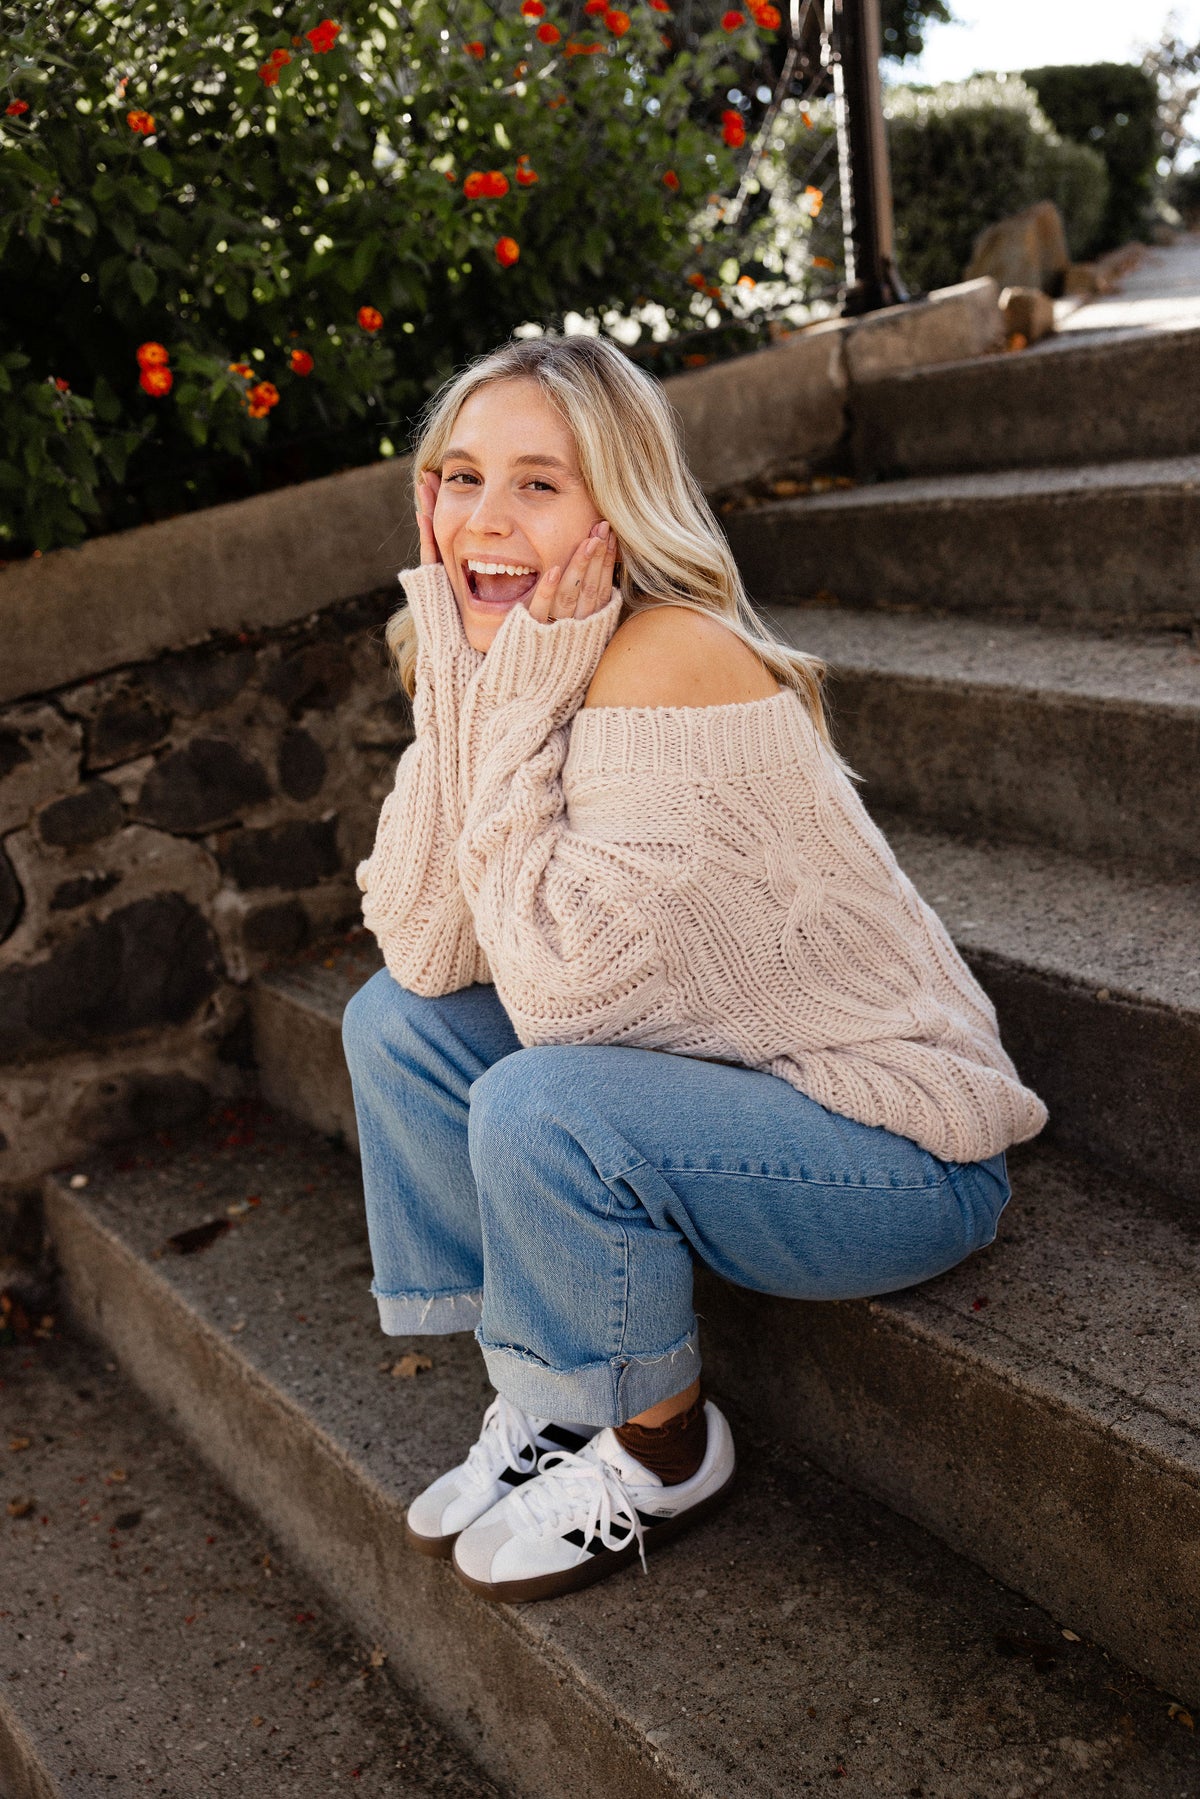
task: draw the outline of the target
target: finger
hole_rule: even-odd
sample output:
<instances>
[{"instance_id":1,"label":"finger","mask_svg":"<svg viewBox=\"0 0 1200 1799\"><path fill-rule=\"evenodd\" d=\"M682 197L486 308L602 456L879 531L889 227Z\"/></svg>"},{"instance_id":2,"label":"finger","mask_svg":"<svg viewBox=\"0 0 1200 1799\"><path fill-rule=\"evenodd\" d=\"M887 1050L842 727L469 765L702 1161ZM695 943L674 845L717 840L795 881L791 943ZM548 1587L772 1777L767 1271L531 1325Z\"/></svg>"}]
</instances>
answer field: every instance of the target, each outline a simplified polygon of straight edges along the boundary
<instances>
[{"instance_id":1,"label":"finger","mask_svg":"<svg viewBox=\"0 0 1200 1799\"><path fill-rule=\"evenodd\" d=\"M592 557L598 547L598 541L589 534L577 546L569 562L557 595L555 613L559 617L579 617L585 615L585 602Z\"/></svg>"},{"instance_id":2,"label":"finger","mask_svg":"<svg viewBox=\"0 0 1200 1799\"><path fill-rule=\"evenodd\" d=\"M526 602L529 613L537 622L545 623L550 621L552 607L562 575L562 568L558 565L552 565L543 574Z\"/></svg>"},{"instance_id":3,"label":"finger","mask_svg":"<svg viewBox=\"0 0 1200 1799\"><path fill-rule=\"evenodd\" d=\"M438 564L441 560L433 525L433 513L441 478L431 471L423 471L418 483L418 523L420 535L420 558L423 565Z\"/></svg>"},{"instance_id":4,"label":"finger","mask_svg":"<svg viewBox=\"0 0 1200 1799\"><path fill-rule=\"evenodd\" d=\"M607 601L611 588L611 571L613 564L612 548L613 534L607 522L602 520L593 529L593 541L598 547L593 550L589 566L584 599L586 611L578 610L576 616L589 616L600 609Z\"/></svg>"}]
</instances>

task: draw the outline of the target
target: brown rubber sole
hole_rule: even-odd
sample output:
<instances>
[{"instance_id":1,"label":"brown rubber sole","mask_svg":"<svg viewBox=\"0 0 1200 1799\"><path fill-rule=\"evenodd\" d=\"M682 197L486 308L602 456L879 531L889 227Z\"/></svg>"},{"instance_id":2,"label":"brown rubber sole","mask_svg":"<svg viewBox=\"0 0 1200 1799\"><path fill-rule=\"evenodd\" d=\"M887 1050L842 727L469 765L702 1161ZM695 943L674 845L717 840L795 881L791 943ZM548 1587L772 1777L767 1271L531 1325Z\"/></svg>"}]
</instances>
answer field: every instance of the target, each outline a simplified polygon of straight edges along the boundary
<instances>
[{"instance_id":1,"label":"brown rubber sole","mask_svg":"<svg viewBox=\"0 0 1200 1799\"><path fill-rule=\"evenodd\" d=\"M494 1583L481 1582L467 1575L454 1562L454 1572L461 1583L491 1602L516 1604L558 1597L591 1585L638 1559L637 1543L635 1539L619 1551L601 1551L576 1567L528 1579ZM676 1517L645 1529L645 1545L647 1552L710 1516L724 1505L731 1496L736 1480L736 1465L728 1479L718 1491Z\"/></svg>"},{"instance_id":2,"label":"brown rubber sole","mask_svg":"<svg viewBox=\"0 0 1200 1799\"><path fill-rule=\"evenodd\" d=\"M458 1533L435 1538L420 1535L411 1529L406 1515L404 1522L404 1532L407 1545L428 1558L450 1560Z\"/></svg>"}]
</instances>

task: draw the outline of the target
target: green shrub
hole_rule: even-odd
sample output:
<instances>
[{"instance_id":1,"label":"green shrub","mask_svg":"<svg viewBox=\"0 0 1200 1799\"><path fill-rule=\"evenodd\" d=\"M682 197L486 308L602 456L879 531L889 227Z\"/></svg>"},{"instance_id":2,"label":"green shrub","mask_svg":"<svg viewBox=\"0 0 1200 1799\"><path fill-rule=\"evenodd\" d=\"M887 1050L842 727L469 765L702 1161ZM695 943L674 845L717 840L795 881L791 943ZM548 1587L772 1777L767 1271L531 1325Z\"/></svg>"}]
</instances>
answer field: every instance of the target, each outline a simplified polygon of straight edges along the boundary
<instances>
[{"instance_id":1,"label":"green shrub","mask_svg":"<svg viewBox=\"0 0 1200 1799\"><path fill-rule=\"evenodd\" d=\"M1072 255L1077 258L1087 253L1105 211L1108 182L1102 157L1088 147L1060 140L1038 107L1032 91L1017 77L998 75L930 88L898 87L887 90L885 102L895 208L898 265L909 289L926 291L962 280L977 232L1041 199L1053 199L1063 214Z\"/></svg>"},{"instance_id":2,"label":"green shrub","mask_svg":"<svg viewBox=\"0 0 1200 1799\"><path fill-rule=\"evenodd\" d=\"M1094 148L1105 161L1109 185L1108 201L1094 249L1105 250L1145 234L1150 224L1157 159L1161 152L1158 118L1159 96L1154 76L1138 65L1100 63L1056 66L1025 71L1023 79L1036 93L1039 105L1055 129L1065 137Z\"/></svg>"},{"instance_id":3,"label":"green shrub","mask_svg":"<svg viewBox=\"0 0 1200 1799\"><path fill-rule=\"evenodd\" d=\"M773 35L748 21L728 33L718 25L682 47L663 0L597 16L577 0L533 0L536 15L524 18L518 2L414 0L408 11L377 0L346 0L335 23L287 0L96 0L67 9L18 0L0 25L7 98L0 96L0 431L0 555L17 555L374 458L404 441L414 412L446 373L526 320L559 323L565 310L622 317L642 301L659 305L668 324L713 323L714 276L709 192L733 188L737 166L721 124L729 85L758 69ZM149 375L137 360L140 345L163 345L169 377ZM468 195L465 176L499 170L505 193ZM506 238L520 247L515 263L497 250ZM565 54L567 44L596 46L596 54Z\"/></svg>"}]
</instances>

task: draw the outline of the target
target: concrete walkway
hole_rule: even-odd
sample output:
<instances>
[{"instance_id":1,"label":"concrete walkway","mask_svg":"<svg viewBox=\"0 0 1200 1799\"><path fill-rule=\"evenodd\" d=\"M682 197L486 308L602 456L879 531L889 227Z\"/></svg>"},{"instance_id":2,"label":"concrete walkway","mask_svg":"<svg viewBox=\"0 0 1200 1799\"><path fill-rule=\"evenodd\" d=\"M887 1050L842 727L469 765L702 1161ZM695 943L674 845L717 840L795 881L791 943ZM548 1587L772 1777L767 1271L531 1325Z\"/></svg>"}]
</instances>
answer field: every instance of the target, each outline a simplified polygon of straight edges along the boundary
<instances>
[{"instance_id":1,"label":"concrete walkway","mask_svg":"<svg viewBox=\"0 0 1200 1799\"><path fill-rule=\"evenodd\" d=\"M1200 327L1200 235L1192 234L1171 246L1148 248L1139 264L1120 281L1117 291L1072 307L1070 302L1059 302L1058 334L1143 330L1176 330Z\"/></svg>"}]
</instances>

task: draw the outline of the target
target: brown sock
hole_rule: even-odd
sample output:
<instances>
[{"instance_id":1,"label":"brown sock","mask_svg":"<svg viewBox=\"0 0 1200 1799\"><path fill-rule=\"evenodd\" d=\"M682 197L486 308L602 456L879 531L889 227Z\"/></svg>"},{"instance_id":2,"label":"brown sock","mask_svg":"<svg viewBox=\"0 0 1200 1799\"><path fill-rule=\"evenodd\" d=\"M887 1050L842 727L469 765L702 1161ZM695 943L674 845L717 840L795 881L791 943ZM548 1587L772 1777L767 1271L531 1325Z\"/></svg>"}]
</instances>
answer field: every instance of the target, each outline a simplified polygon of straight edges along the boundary
<instances>
[{"instance_id":1,"label":"brown sock","mask_svg":"<svg viewBox=\"0 0 1200 1799\"><path fill-rule=\"evenodd\" d=\"M664 1485L673 1486L691 1478L698 1470L703 1460L707 1442L707 1425L702 1394L690 1407L672 1417L663 1425L651 1428L631 1422L615 1428L614 1434L621 1445L645 1467L660 1477Z\"/></svg>"}]
</instances>

